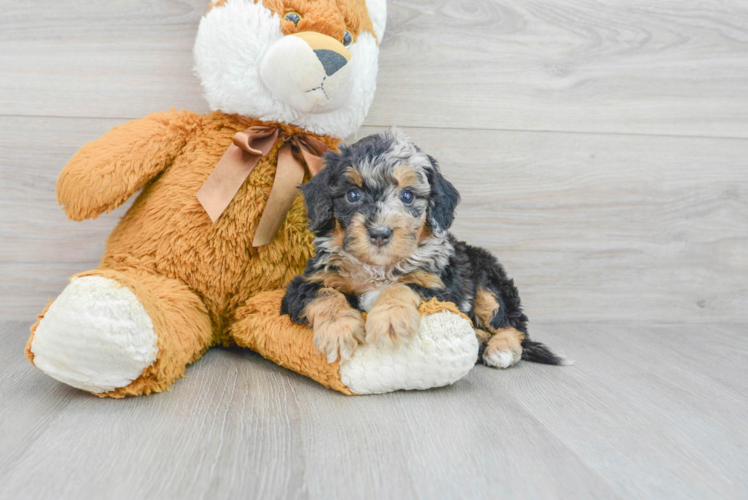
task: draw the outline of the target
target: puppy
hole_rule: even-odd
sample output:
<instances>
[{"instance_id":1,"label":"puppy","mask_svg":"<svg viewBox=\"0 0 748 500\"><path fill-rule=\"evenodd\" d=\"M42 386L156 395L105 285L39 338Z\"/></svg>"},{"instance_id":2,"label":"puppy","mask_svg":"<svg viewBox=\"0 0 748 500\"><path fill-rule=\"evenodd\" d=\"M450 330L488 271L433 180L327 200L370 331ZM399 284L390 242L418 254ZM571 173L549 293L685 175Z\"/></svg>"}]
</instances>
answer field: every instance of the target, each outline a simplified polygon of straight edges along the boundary
<instances>
[{"instance_id":1,"label":"puppy","mask_svg":"<svg viewBox=\"0 0 748 500\"><path fill-rule=\"evenodd\" d=\"M405 134L393 128L381 134L370 136L325 157L326 165L322 172L301 187L305 198L311 229L315 235L316 254L308 263L304 274L295 278L287 287L281 310L295 322L310 325L314 330L314 345L331 362L349 357L361 342L387 344L405 341L418 330L420 319L418 308L422 301L432 298L452 302L472 320L481 347L479 359L490 367L507 368L521 359L555 365L566 364L565 359L552 353L546 346L527 338L527 317L523 314L517 289L495 257L485 250L457 241L449 232L460 197L454 186L443 177L435 159L421 151ZM360 311L368 311L365 322Z\"/></svg>"}]
</instances>

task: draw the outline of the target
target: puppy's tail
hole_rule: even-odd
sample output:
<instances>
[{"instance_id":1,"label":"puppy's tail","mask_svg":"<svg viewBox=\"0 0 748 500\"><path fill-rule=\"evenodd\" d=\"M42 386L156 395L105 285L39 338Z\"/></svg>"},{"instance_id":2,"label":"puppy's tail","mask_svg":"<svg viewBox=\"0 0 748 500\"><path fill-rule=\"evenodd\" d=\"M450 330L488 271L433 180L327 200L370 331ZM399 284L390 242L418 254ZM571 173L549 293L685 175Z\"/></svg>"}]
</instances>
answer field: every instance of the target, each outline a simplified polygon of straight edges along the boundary
<instances>
[{"instance_id":1,"label":"puppy's tail","mask_svg":"<svg viewBox=\"0 0 748 500\"><path fill-rule=\"evenodd\" d=\"M521 344L523 349L521 358L526 361L552 365L568 366L574 364L574 361L560 355L553 353L548 347L541 343L524 338Z\"/></svg>"}]
</instances>

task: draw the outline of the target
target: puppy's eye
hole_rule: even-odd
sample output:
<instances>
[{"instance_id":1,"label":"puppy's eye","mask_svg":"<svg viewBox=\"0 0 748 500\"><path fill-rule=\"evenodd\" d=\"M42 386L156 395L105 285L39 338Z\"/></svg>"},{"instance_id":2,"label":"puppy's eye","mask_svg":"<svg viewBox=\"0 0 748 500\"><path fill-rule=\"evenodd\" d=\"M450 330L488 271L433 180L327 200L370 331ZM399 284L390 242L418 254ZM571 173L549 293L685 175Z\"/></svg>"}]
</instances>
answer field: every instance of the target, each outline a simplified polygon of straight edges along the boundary
<instances>
[{"instance_id":1,"label":"puppy's eye","mask_svg":"<svg viewBox=\"0 0 748 500\"><path fill-rule=\"evenodd\" d=\"M357 203L361 198L361 193L359 189L352 189L347 193L346 197L348 202L353 203Z\"/></svg>"},{"instance_id":2,"label":"puppy's eye","mask_svg":"<svg viewBox=\"0 0 748 500\"><path fill-rule=\"evenodd\" d=\"M287 21L292 22L296 25L299 25L298 24L301 19L301 15L295 12L289 12L285 14L284 19Z\"/></svg>"},{"instance_id":3,"label":"puppy's eye","mask_svg":"<svg viewBox=\"0 0 748 500\"><path fill-rule=\"evenodd\" d=\"M345 31L343 38L343 45L346 47L350 46L353 41L353 39L352 35L349 31Z\"/></svg>"},{"instance_id":4,"label":"puppy's eye","mask_svg":"<svg viewBox=\"0 0 748 500\"><path fill-rule=\"evenodd\" d=\"M408 190L404 190L400 195L400 200L406 205L410 205L414 202L415 198L415 196L412 192Z\"/></svg>"}]
</instances>

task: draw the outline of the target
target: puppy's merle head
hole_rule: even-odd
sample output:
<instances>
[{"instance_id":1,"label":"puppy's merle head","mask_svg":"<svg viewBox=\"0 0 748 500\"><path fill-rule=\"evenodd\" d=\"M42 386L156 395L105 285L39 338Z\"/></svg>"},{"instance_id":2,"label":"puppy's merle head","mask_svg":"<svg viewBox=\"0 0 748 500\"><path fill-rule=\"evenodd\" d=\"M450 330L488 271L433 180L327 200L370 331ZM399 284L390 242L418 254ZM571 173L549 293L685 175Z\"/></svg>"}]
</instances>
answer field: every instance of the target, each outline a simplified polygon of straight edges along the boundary
<instances>
[{"instance_id":1,"label":"puppy's merle head","mask_svg":"<svg viewBox=\"0 0 748 500\"><path fill-rule=\"evenodd\" d=\"M424 153L402 132L393 128L386 132L364 138L352 145L342 147L340 153L328 153L325 157L326 166L321 173L301 187L305 197L311 230L319 237L331 237L331 246L339 246L363 262L380 266L390 266L411 255L417 248L419 243L432 234L441 235L451 226L460 194L442 175L435 159Z\"/></svg>"}]
</instances>

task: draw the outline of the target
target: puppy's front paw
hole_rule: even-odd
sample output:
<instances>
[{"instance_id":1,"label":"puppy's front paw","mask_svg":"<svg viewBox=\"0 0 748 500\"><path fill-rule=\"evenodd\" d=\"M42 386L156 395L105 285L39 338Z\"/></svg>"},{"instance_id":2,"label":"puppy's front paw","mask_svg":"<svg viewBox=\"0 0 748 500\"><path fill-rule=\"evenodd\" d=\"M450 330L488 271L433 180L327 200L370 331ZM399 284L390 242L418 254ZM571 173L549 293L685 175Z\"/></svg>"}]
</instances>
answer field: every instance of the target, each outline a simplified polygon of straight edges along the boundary
<instances>
[{"instance_id":1,"label":"puppy's front paw","mask_svg":"<svg viewBox=\"0 0 748 500\"><path fill-rule=\"evenodd\" d=\"M417 332L420 325L421 318L416 307L409 304L399 304L389 303L384 305L376 306L368 313L366 321L366 343L376 343L382 345L390 345L408 339Z\"/></svg>"},{"instance_id":2,"label":"puppy's front paw","mask_svg":"<svg viewBox=\"0 0 748 500\"><path fill-rule=\"evenodd\" d=\"M490 339L483 354L483 362L488 366L499 368L507 368L517 363L521 358L522 352L521 341L524 336L522 333L512 328L497 331Z\"/></svg>"},{"instance_id":3,"label":"puppy's front paw","mask_svg":"<svg viewBox=\"0 0 748 500\"><path fill-rule=\"evenodd\" d=\"M328 363L334 363L340 354L340 359L349 359L358 345L364 342L364 320L359 312L352 309L339 312L328 320L319 321L314 324L314 333L313 342L318 351L327 358Z\"/></svg>"}]
</instances>

